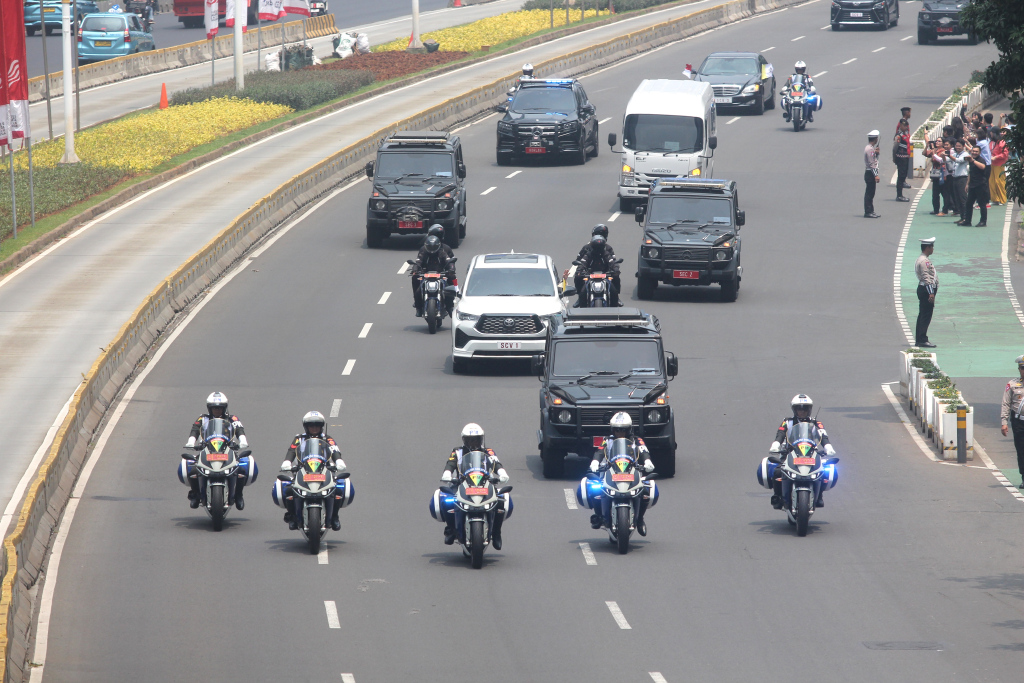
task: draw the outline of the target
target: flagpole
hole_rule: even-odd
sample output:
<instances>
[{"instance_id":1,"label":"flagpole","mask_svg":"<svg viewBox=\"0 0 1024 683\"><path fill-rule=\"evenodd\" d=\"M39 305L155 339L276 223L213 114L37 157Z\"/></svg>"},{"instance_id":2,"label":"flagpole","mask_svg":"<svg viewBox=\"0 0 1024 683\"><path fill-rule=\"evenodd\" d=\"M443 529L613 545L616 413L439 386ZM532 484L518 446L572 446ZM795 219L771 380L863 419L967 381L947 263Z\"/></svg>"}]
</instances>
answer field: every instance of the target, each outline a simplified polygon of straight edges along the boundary
<instances>
[{"instance_id":1,"label":"flagpole","mask_svg":"<svg viewBox=\"0 0 1024 683\"><path fill-rule=\"evenodd\" d=\"M31 137L26 138L28 149L29 181L31 221L31 225L35 227L35 214L34 191L34 171L32 159L32 148Z\"/></svg>"},{"instance_id":2,"label":"flagpole","mask_svg":"<svg viewBox=\"0 0 1024 683\"><path fill-rule=\"evenodd\" d=\"M74 48L74 69L75 91L75 128L76 132L80 130L81 126L80 105L80 90L78 50L77 35L75 35L71 43ZM73 0L73 9L72 14L75 24L77 24L77 0Z\"/></svg>"},{"instance_id":3,"label":"flagpole","mask_svg":"<svg viewBox=\"0 0 1024 683\"><path fill-rule=\"evenodd\" d=\"M45 91L48 123L49 139L53 140L53 132L50 87L50 78L48 66L48 54L46 48L46 39L45 20L43 10L43 0L39 0L40 22L42 47L43 53L44 69Z\"/></svg>"},{"instance_id":4,"label":"flagpole","mask_svg":"<svg viewBox=\"0 0 1024 683\"><path fill-rule=\"evenodd\" d=\"M261 23L261 19L259 11L257 11L257 41L258 45L257 66L257 70L260 71L262 62L261 54L262 42Z\"/></svg>"},{"instance_id":5,"label":"flagpole","mask_svg":"<svg viewBox=\"0 0 1024 683\"><path fill-rule=\"evenodd\" d=\"M247 7L244 0L235 0L234 5L234 23L233 30L234 62L234 71L236 91L244 90L243 37L242 27L246 19Z\"/></svg>"},{"instance_id":6,"label":"flagpole","mask_svg":"<svg viewBox=\"0 0 1024 683\"><path fill-rule=\"evenodd\" d=\"M10 167L10 178L12 201L12 219L13 239L17 239L17 220L16 199L14 173L13 156L13 146L9 145L8 146L10 153L8 154Z\"/></svg>"},{"instance_id":7,"label":"flagpole","mask_svg":"<svg viewBox=\"0 0 1024 683\"><path fill-rule=\"evenodd\" d=\"M74 90L72 75L72 61L70 20L71 6L71 0L62 0L62 32L63 54L63 88L64 122L65 151L60 163L71 164L80 161L75 152L74 145L74 105L70 90Z\"/></svg>"}]
</instances>

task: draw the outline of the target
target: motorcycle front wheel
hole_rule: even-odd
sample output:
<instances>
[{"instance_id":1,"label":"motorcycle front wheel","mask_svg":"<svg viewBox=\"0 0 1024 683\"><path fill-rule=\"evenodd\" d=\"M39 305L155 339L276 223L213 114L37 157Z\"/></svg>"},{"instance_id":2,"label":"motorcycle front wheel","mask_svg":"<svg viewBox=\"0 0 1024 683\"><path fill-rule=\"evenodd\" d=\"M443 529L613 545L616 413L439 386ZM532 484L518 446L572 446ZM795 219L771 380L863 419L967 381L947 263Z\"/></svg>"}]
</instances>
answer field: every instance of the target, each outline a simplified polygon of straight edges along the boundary
<instances>
[{"instance_id":1,"label":"motorcycle front wheel","mask_svg":"<svg viewBox=\"0 0 1024 683\"><path fill-rule=\"evenodd\" d=\"M428 299L424 315L427 319L428 329L430 334L436 333L439 321L437 299Z\"/></svg>"},{"instance_id":2,"label":"motorcycle front wheel","mask_svg":"<svg viewBox=\"0 0 1024 683\"><path fill-rule=\"evenodd\" d=\"M484 547L483 540L483 524L482 520L475 520L470 523L470 548L471 564L474 569L478 569L482 567Z\"/></svg>"},{"instance_id":3,"label":"motorcycle front wheel","mask_svg":"<svg viewBox=\"0 0 1024 683\"><path fill-rule=\"evenodd\" d=\"M319 553L321 541L322 519L321 521L322 509L311 507L307 512L308 525L307 530L307 537L309 549L311 554L316 555Z\"/></svg>"},{"instance_id":4,"label":"motorcycle front wheel","mask_svg":"<svg viewBox=\"0 0 1024 683\"><path fill-rule=\"evenodd\" d=\"M797 490L796 509L796 523L798 536L802 537L807 535L810 512L809 505L810 495L810 491L806 490Z\"/></svg>"},{"instance_id":5,"label":"motorcycle front wheel","mask_svg":"<svg viewBox=\"0 0 1024 683\"><path fill-rule=\"evenodd\" d=\"M627 554L629 549L629 541L630 533L629 526L630 508L625 506L616 508L616 537L619 554Z\"/></svg>"},{"instance_id":6,"label":"motorcycle front wheel","mask_svg":"<svg viewBox=\"0 0 1024 683\"><path fill-rule=\"evenodd\" d=\"M221 531L223 527L223 522L225 513L224 496L225 487L221 486L213 486L210 490L210 498L209 502L210 506L210 510L213 522L213 527L215 531Z\"/></svg>"}]
</instances>

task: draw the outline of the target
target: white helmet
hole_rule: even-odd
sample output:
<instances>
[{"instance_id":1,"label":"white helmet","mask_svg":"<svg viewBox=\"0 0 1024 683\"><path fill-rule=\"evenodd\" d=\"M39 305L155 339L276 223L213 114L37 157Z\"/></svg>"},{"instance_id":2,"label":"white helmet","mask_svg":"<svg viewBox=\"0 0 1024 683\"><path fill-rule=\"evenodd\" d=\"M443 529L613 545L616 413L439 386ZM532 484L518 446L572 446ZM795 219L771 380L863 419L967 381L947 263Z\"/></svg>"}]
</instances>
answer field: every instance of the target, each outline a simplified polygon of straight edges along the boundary
<instances>
[{"instance_id":1,"label":"white helmet","mask_svg":"<svg viewBox=\"0 0 1024 683\"><path fill-rule=\"evenodd\" d=\"M226 417L228 413L228 399L226 395L219 391L215 391L208 396L206 400L208 414L212 414L212 408L221 408L223 411L222 417Z\"/></svg>"},{"instance_id":2,"label":"white helmet","mask_svg":"<svg viewBox=\"0 0 1024 683\"><path fill-rule=\"evenodd\" d=\"M794 396L791 402L791 406L795 416L797 409L806 409L809 415L813 407L813 401L807 394L799 394Z\"/></svg>"},{"instance_id":3,"label":"white helmet","mask_svg":"<svg viewBox=\"0 0 1024 683\"><path fill-rule=\"evenodd\" d=\"M522 70L523 76L527 78L532 78L534 73L534 68L531 63L527 63L523 65Z\"/></svg>"},{"instance_id":4,"label":"white helmet","mask_svg":"<svg viewBox=\"0 0 1024 683\"><path fill-rule=\"evenodd\" d=\"M628 413L620 411L613 415L610 421L610 425L613 431L618 431L623 430L628 431L632 429L632 419Z\"/></svg>"},{"instance_id":5,"label":"white helmet","mask_svg":"<svg viewBox=\"0 0 1024 683\"><path fill-rule=\"evenodd\" d=\"M461 434L464 446L466 448L473 450L482 448L485 434L483 428L479 425L475 423L469 423L464 426Z\"/></svg>"},{"instance_id":6,"label":"white helmet","mask_svg":"<svg viewBox=\"0 0 1024 683\"><path fill-rule=\"evenodd\" d=\"M806 63L801 60L795 63L794 68L797 73L801 74L805 73L807 67Z\"/></svg>"},{"instance_id":7,"label":"white helmet","mask_svg":"<svg viewBox=\"0 0 1024 683\"><path fill-rule=\"evenodd\" d=\"M320 435L323 435L326 422L324 416L319 412L314 410L306 413L302 419L302 424L305 431L308 435L310 427L315 425L319 426L321 430Z\"/></svg>"}]
</instances>

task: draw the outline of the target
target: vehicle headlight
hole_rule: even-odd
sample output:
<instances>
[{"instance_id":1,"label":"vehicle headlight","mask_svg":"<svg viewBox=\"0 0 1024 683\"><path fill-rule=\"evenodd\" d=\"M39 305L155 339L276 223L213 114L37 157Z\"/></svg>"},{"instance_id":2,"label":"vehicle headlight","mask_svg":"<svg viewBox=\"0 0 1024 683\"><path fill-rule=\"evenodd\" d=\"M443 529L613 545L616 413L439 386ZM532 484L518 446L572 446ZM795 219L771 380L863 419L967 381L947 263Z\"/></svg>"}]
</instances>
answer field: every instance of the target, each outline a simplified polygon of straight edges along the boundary
<instances>
[{"instance_id":1,"label":"vehicle headlight","mask_svg":"<svg viewBox=\"0 0 1024 683\"><path fill-rule=\"evenodd\" d=\"M463 321L476 321L479 319L479 315L475 315L470 313L466 313L460 310L461 311L457 311L457 316L458 320Z\"/></svg>"},{"instance_id":2,"label":"vehicle headlight","mask_svg":"<svg viewBox=\"0 0 1024 683\"><path fill-rule=\"evenodd\" d=\"M385 200L378 199L374 201L373 205L375 210L380 211L384 211L388 205Z\"/></svg>"},{"instance_id":3,"label":"vehicle headlight","mask_svg":"<svg viewBox=\"0 0 1024 683\"><path fill-rule=\"evenodd\" d=\"M570 131L568 132L574 131L577 127L577 121L568 121L560 124L560 128L564 131Z\"/></svg>"},{"instance_id":4,"label":"vehicle headlight","mask_svg":"<svg viewBox=\"0 0 1024 683\"><path fill-rule=\"evenodd\" d=\"M701 174L701 170L699 167L694 169L690 172L690 176L700 176Z\"/></svg>"},{"instance_id":5,"label":"vehicle headlight","mask_svg":"<svg viewBox=\"0 0 1024 683\"><path fill-rule=\"evenodd\" d=\"M625 174L632 174L634 170L632 167L627 164L623 164L622 169L622 173Z\"/></svg>"},{"instance_id":6,"label":"vehicle headlight","mask_svg":"<svg viewBox=\"0 0 1024 683\"><path fill-rule=\"evenodd\" d=\"M660 249L653 247L644 247L644 257L652 259L658 259L660 256Z\"/></svg>"},{"instance_id":7,"label":"vehicle headlight","mask_svg":"<svg viewBox=\"0 0 1024 683\"><path fill-rule=\"evenodd\" d=\"M662 410L658 409L652 409L647 411L647 423L659 423L663 421L663 415Z\"/></svg>"},{"instance_id":8,"label":"vehicle headlight","mask_svg":"<svg viewBox=\"0 0 1024 683\"><path fill-rule=\"evenodd\" d=\"M513 128L512 123L504 121L499 121L497 125L499 131L508 133L512 132Z\"/></svg>"},{"instance_id":9,"label":"vehicle headlight","mask_svg":"<svg viewBox=\"0 0 1024 683\"><path fill-rule=\"evenodd\" d=\"M752 94L758 92L760 88L760 84L755 83L747 86L743 89L742 94Z\"/></svg>"},{"instance_id":10,"label":"vehicle headlight","mask_svg":"<svg viewBox=\"0 0 1024 683\"><path fill-rule=\"evenodd\" d=\"M573 412L567 409L561 409L557 414L557 420L563 424L567 424L573 421Z\"/></svg>"},{"instance_id":11,"label":"vehicle headlight","mask_svg":"<svg viewBox=\"0 0 1024 683\"><path fill-rule=\"evenodd\" d=\"M878 10L884 9L885 5L885 2L877 2L873 7L873 9Z\"/></svg>"},{"instance_id":12,"label":"vehicle headlight","mask_svg":"<svg viewBox=\"0 0 1024 683\"><path fill-rule=\"evenodd\" d=\"M716 261L727 261L730 257L730 250L715 250L714 257Z\"/></svg>"},{"instance_id":13,"label":"vehicle headlight","mask_svg":"<svg viewBox=\"0 0 1024 683\"><path fill-rule=\"evenodd\" d=\"M439 200L436 205L437 211L448 211L451 207L449 200Z\"/></svg>"},{"instance_id":14,"label":"vehicle headlight","mask_svg":"<svg viewBox=\"0 0 1024 683\"><path fill-rule=\"evenodd\" d=\"M921 12L920 15L921 19L929 20L931 17L929 13L925 12Z\"/></svg>"}]
</instances>

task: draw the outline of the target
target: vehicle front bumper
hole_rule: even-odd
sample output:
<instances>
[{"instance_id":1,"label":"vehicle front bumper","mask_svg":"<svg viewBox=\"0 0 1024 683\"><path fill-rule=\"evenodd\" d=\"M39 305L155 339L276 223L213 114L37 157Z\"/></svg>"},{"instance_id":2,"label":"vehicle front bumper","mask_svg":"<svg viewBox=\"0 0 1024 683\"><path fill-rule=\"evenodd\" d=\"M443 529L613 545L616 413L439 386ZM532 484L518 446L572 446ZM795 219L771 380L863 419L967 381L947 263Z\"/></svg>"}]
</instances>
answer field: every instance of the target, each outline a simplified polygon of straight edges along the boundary
<instances>
[{"instance_id":1,"label":"vehicle front bumper","mask_svg":"<svg viewBox=\"0 0 1024 683\"><path fill-rule=\"evenodd\" d=\"M935 16L926 20L923 16L924 12L918 13L918 29L932 33L937 36L960 35L966 35L970 32L959 24L958 17L954 16Z\"/></svg>"},{"instance_id":2,"label":"vehicle front bumper","mask_svg":"<svg viewBox=\"0 0 1024 683\"><path fill-rule=\"evenodd\" d=\"M515 133L498 132L496 148L497 153L529 156L545 156L551 154L576 153L580 152L580 143L581 137L578 127L570 132L550 134L528 137ZM530 148L535 149L539 148L545 151L541 153L527 152Z\"/></svg>"},{"instance_id":3,"label":"vehicle front bumper","mask_svg":"<svg viewBox=\"0 0 1024 683\"><path fill-rule=\"evenodd\" d=\"M589 457L594 453L594 437L607 437L610 429L607 425L599 426L582 426L578 424L556 424L546 413L541 420L542 429L538 431L538 447L553 448L575 453L580 456ZM676 444L674 425L674 416L670 410L666 422L655 424L642 423L634 426L634 433L643 439L650 450L675 449ZM567 406L571 408L605 408L609 411L615 411L619 406L583 406ZM643 406L644 411L652 408L663 409L668 406ZM627 410L623 405L620 409Z\"/></svg>"},{"instance_id":4,"label":"vehicle front bumper","mask_svg":"<svg viewBox=\"0 0 1024 683\"><path fill-rule=\"evenodd\" d=\"M446 230L458 228L458 211L457 207L448 212L432 212L422 217L422 228L399 228L399 219L394 210L377 211L367 208L367 227L391 234L425 234L432 225L439 224Z\"/></svg>"},{"instance_id":5,"label":"vehicle front bumper","mask_svg":"<svg viewBox=\"0 0 1024 683\"><path fill-rule=\"evenodd\" d=\"M475 329L476 321L459 321L457 317L453 320L452 331L452 356L460 358L528 358L545 351L546 329L534 335L499 335L483 334ZM518 344L518 348L513 348L513 344Z\"/></svg>"},{"instance_id":6,"label":"vehicle front bumper","mask_svg":"<svg viewBox=\"0 0 1024 683\"><path fill-rule=\"evenodd\" d=\"M743 108L754 108L762 98L762 94L759 89L757 92L750 94L739 94L730 97L731 102L721 102L722 97L715 97L716 107Z\"/></svg>"},{"instance_id":7,"label":"vehicle front bumper","mask_svg":"<svg viewBox=\"0 0 1024 683\"><path fill-rule=\"evenodd\" d=\"M848 8L832 6L831 11L831 24L848 25L872 25L879 26L884 24L886 20L884 3L880 9L873 6L852 8ZM862 16L852 16L859 13Z\"/></svg>"},{"instance_id":8,"label":"vehicle front bumper","mask_svg":"<svg viewBox=\"0 0 1024 683\"><path fill-rule=\"evenodd\" d=\"M682 286L689 285L696 286L729 281L741 274L738 265L738 259L734 253L733 259L726 261L704 263L697 267L692 262L676 263L662 259L639 258L637 277L648 277L653 278L659 282L675 286ZM698 278L674 278L673 271L687 271L700 273Z\"/></svg>"}]
</instances>

